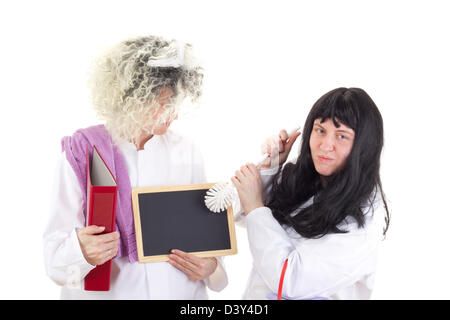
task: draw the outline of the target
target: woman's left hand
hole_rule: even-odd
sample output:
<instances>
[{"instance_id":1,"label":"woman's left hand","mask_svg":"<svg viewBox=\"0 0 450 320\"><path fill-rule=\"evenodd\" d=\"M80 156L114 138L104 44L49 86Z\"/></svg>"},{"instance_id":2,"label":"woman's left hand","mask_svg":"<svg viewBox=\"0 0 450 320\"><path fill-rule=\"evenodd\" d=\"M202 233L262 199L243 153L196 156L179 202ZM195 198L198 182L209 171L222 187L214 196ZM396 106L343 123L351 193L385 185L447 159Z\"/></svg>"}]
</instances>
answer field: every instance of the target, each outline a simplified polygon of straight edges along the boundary
<instances>
[{"instance_id":1,"label":"woman's left hand","mask_svg":"<svg viewBox=\"0 0 450 320\"><path fill-rule=\"evenodd\" d=\"M211 258L201 258L183 251L174 249L169 256L169 262L170 264L186 274L190 281L197 281L205 279L209 276L216 270L217 266L217 259L213 257Z\"/></svg>"},{"instance_id":2,"label":"woman's left hand","mask_svg":"<svg viewBox=\"0 0 450 320\"><path fill-rule=\"evenodd\" d=\"M235 176L230 179L238 191L240 202L245 214L246 215L253 210L259 207L263 207L264 206L262 198L262 184L259 171L255 165L250 163L245 164L247 165L241 166L240 170L236 171Z\"/></svg>"}]
</instances>

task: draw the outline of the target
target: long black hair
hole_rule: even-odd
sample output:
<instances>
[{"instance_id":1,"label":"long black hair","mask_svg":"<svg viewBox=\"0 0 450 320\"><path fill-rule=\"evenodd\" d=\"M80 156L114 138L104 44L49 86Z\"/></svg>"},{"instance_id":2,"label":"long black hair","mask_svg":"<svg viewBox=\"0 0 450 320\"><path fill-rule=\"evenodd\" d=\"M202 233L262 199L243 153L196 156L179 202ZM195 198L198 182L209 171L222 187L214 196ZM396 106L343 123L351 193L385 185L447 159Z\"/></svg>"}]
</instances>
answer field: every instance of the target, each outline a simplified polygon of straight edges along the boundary
<instances>
[{"instance_id":1,"label":"long black hair","mask_svg":"<svg viewBox=\"0 0 450 320\"><path fill-rule=\"evenodd\" d=\"M383 145L383 121L380 113L374 102L364 90L357 88L337 88L323 95L313 106L306 120L302 134L302 140L299 155L295 163L287 163L274 179L272 185L272 189L266 203L279 223L293 227L302 236L308 238L319 238L329 233L342 233L347 232L339 228L339 224L343 222L347 217L352 217L360 227L364 227L366 207L373 205L377 194L381 196L386 211L384 236L388 228L390 217L380 179L380 158ZM327 178L326 186L322 182L321 177L315 169L310 148L310 138L313 127L313 123L317 119L323 122L330 118L337 128L341 123L354 130L355 136L352 149L342 168ZM290 213L302 206L313 196L313 203L303 208L295 216Z\"/></svg>"}]
</instances>

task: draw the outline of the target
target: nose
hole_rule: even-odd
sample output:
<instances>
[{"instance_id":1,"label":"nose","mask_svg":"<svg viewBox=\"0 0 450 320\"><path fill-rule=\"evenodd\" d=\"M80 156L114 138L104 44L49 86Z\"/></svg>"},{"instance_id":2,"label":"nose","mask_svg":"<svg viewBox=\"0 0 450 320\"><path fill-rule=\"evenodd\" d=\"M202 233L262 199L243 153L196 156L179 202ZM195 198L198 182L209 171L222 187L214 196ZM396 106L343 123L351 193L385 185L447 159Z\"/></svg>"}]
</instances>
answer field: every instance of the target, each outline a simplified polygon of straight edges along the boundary
<instances>
[{"instance_id":1,"label":"nose","mask_svg":"<svg viewBox=\"0 0 450 320\"><path fill-rule=\"evenodd\" d=\"M328 135L324 137L320 145L320 149L325 152L330 152L334 150L335 144L332 136L330 135Z\"/></svg>"}]
</instances>

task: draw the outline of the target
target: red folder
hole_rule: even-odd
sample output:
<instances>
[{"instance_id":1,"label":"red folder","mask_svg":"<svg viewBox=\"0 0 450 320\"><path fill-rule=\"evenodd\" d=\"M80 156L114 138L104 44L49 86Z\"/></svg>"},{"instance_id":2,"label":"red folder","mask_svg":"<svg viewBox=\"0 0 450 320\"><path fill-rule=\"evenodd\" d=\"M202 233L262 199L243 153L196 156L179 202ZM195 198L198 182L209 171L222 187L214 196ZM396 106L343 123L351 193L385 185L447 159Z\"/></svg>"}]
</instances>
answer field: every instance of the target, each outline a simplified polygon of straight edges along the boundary
<instances>
[{"instance_id":1,"label":"red folder","mask_svg":"<svg viewBox=\"0 0 450 320\"><path fill-rule=\"evenodd\" d=\"M117 192L118 188L116 180L101 156L95 146L93 146L92 160L90 159L88 147L86 147L87 193L87 226L92 225L103 226L106 228L101 234L113 232L115 228L115 220ZM92 270L88 274L85 278L84 290L92 291L108 291L110 288L111 264L110 260L101 265L98 265Z\"/></svg>"}]
</instances>

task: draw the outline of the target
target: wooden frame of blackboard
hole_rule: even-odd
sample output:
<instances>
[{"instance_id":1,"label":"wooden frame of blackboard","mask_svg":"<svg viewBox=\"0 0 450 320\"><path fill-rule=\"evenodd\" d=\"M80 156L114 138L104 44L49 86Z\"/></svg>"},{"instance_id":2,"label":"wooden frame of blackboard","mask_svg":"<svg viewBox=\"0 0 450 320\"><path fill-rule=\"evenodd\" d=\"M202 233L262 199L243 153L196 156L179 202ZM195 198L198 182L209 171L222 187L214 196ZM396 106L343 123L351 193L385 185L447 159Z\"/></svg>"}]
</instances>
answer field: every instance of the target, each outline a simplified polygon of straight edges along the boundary
<instances>
[{"instance_id":1,"label":"wooden frame of blackboard","mask_svg":"<svg viewBox=\"0 0 450 320\"><path fill-rule=\"evenodd\" d=\"M141 220L139 201L139 195L147 193L175 192L179 191L200 190L204 189L205 192L215 185L215 183L208 183L204 184L173 185L167 186L143 187L132 188L132 200L134 220L138 257L138 261L141 263L169 261L168 254L144 256L144 251L142 235ZM226 213L215 213L211 212L211 214L226 214L230 240L230 249L216 250L204 251L188 252L199 257L212 257L236 254L237 252L236 236L235 231L234 216L232 207L231 205L227 208Z\"/></svg>"}]
</instances>

